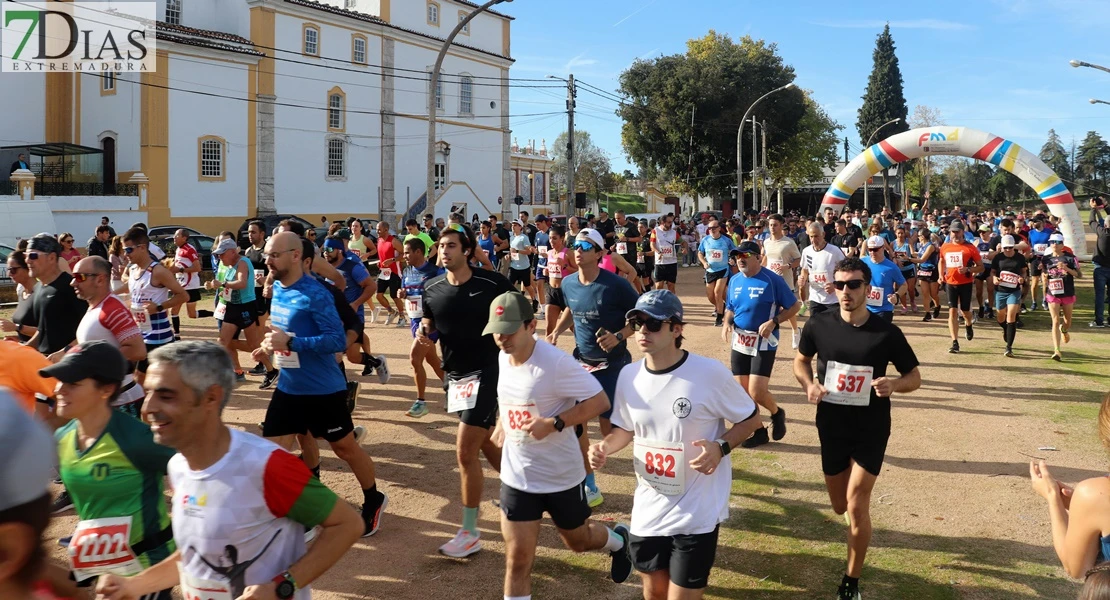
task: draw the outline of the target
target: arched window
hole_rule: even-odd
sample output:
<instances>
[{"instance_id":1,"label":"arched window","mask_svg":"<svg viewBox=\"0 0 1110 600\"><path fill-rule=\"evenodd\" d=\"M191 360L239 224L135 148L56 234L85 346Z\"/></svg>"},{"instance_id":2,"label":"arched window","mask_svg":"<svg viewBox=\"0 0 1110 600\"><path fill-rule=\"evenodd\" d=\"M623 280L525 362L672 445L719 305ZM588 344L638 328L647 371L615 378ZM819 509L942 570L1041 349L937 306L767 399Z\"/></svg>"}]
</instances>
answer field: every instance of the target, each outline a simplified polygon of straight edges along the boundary
<instances>
[{"instance_id":1,"label":"arched window","mask_svg":"<svg viewBox=\"0 0 1110 600\"><path fill-rule=\"evenodd\" d=\"M226 181L226 139L216 136L205 136L198 139L198 181Z\"/></svg>"},{"instance_id":2,"label":"arched window","mask_svg":"<svg viewBox=\"0 0 1110 600\"><path fill-rule=\"evenodd\" d=\"M320 41L320 30L316 25L305 24L303 30L303 54L311 56L320 56L320 51L319 47Z\"/></svg>"},{"instance_id":3,"label":"arched window","mask_svg":"<svg viewBox=\"0 0 1110 600\"><path fill-rule=\"evenodd\" d=\"M335 87L328 91L327 102L327 130L331 132L345 132L345 94L340 87Z\"/></svg>"},{"instance_id":4,"label":"arched window","mask_svg":"<svg viewBox=\"0 0 1110 600\"><path fill-rule=\"evenodd\" d=\"M428 2L427 9L427 24L439 26L440 5L436 2Z\"/></svg>"}]
</instances>

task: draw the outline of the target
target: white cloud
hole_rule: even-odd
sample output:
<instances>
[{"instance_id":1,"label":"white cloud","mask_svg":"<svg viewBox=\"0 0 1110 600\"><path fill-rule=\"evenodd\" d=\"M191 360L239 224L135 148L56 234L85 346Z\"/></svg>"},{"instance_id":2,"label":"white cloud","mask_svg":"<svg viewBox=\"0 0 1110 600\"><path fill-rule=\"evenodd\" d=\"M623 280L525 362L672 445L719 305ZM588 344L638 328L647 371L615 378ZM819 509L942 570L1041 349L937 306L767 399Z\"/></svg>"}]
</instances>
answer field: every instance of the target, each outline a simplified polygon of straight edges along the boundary
<instances>
[{"instance_id":1,"label":"white cloud","mask_svg":"<svg viewBox=\"0 0 1110 600\"><path fill-rule=\"evenodd\" d=\"M595 59L585 58L586 52L582 52L568 61L562 68L564 72L569 72L576 67L596 65L599 62Z\"/></svg>"},{"instance_id":2,"label":"white cloud","mask_svg":"<svg viewBox=\"0 0 1110 600\"><path fill-rule=\"evenodd\" d=\"M914 20L893 21L871 20L850 21L846 20L833 20L811 21L810 24L825 27L835 28L864 29L880 29L888 23L892 29L922 29L951 31L972 29L975 27L968 24L937 19L918 19Z\"/></svg>"}]
</instances>

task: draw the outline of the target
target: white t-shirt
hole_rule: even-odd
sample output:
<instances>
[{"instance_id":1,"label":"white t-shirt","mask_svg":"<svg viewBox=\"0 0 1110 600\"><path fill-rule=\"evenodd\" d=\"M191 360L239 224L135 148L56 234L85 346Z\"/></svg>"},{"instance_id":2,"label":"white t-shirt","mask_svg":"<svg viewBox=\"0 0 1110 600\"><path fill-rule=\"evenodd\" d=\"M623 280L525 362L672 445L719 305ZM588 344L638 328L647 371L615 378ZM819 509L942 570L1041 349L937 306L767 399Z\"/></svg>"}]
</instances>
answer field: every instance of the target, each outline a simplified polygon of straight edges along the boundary
<instances>
[{"instance_id":1,"label":"white t-shirt","mask_svg":"<svg viewBox=\"0 0 1110 600\"><path fill-rule=\"evenodd\" d=\"M173 490L171 517L175 542L181 554L181 586L203 591L184 594L188 598L196 596L206 599L235 600L246 586L265 584L287 569L305 554L304 527L320 524L335 506L336 496L310 475L301 461L272 442L229 426L231 440L228 452L210 467L201 471L192 471L182 454L172 456L167 469ZM311 589L307 586L296 591L295 600L311 600Z\"/></svg>"},{"instance_id":2,"label":"white t-shirt","mask_svg":"<svg viewBox=\"0 0 1110 600\"><path fill-rule=\"evenodd\" d=\"M631 533L638 536L694 535L711 532L720 523L727 519L732 477L730 457L725 455L712 475L703 475L688 465L703 450L692 443L698 440L716 441L727 429L725 421L738 423L752 416L756 410L756 404L720 361L689 353L669 371L654 373L648 370L643 359L622 368L616 387L612 425L634 433L634 443L671 442L673 447L681 447L683 455L672 466L684 480L684 492L677 495L664 495L638 477L631 517Z\"/></svg>"},{"instance_id":3,"label":"white t-shirt","mask_svg":"<svg viewBox=\"0 0 1110 600\"><path fill-rule=\"evenodd\" d=\"M817 251L812 244L801 251L801 268L808 270L809 280L809 301L821 304L833 304L837 302L835 292L827 293L824 288L825 283L833 282L836 265L846 257L840 248L827 243L822 250Z\"/></svg>"},{"instance_id":4,"label":"white t-shirt","mask_svg":"<svg viewBox=\"0 0 1110 600\"><path fill-rule=\"evenodd\" d=\"M777 241L769 236L763 242L764 254L767 260L767 267L784 278L789 288L795 291L795 278L789 266L793 261L801 256L796 244L791 238L784 236ZM781 266L781 272L775 269L776 264Z\"/></svg>"},{"instance_id":5,"label":"white t-shirt","mask_svg":"<svg viewBox=\"0 0 1110 600\"><path fill-rule=\"evenodd\" d=\"M506 353L500 352L497 390L502 427L506 433L501 466L501 479L504 484L521 491L537 494L560 492L580 485L586 476L578 440L573 427L567 427L561 432L556 432L538 441L519 429L519 423L529 415L542 418L554 417L601 392L602 388L595 377L586 371L572 356L542 340L537 340L533 353L525 363L519 366L512 366Z\"/></svg>"},{"instance_id":6,"label":"white t-shirt","mask_svg":"<svg viewBox=\"0 0 1110 600\"><path fill-rule=\"evenodd\" d=\"M697 241L704 239L708 234L708 225L703 223L699 223L696 225L697 237Z\"/></svg>"},{"instance_id":7,"label":"white t-shirt","mask_svg":"<svg viewBox=\"0 0 1110 600\"><path fill-rule=\"evenodd\" d=\"M658 250L656 254L656 265L662 265L677 264L677 257L673 247L677 241L677 230L673 227L669 230L665 230L661 227L656 227L654 231L656 243Z\"/></svg>"}]
</instances>

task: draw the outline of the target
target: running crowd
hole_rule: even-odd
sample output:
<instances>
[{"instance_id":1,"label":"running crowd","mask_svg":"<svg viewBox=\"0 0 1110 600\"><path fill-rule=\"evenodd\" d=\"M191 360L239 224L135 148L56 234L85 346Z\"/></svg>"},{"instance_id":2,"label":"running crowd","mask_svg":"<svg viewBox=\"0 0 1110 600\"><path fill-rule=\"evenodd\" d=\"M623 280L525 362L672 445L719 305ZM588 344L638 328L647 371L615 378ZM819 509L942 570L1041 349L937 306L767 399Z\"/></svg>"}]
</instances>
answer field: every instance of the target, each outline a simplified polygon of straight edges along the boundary
<instances>
[{"instance_id":1,"label":"running crowd","mask_svg":"<svg viewBox=\"0 0 1110 600\"><path fill-rule=\"evenodd\" d=\"M765 213L724 221L707 212L685 225L671 215L637 221L620 212L569 218L565 225L522 212L507 227L494 216L472 228L457 214L446 223L407 221L403 235L379 221L374 237L357 218L328 225L326 237L289 219L270 232L260 220L249 224L243 249L232 231L222 232L212 245L213 278L201 283L202 258L183 229L174 234L175 255L165 256L140 222L118 236L105 219L82 255L70 234L37 234L8 257L8 274L17 285L18 307L0 329L16 335L1 342L0 443L0 598L68 598L84 586L106 600L167 600L178 585L188 600L307 599L313 583L359 538L378 533L389 503L353 418L361 383L347 374L348 361L385 384L391 378L386 356L372 352L369 325L409 327L415 387L409 418L427 416L428 364L446 391L445 410L458 416L456 448L461 494L459 529L438 551L462 559L482 550L478 518L484 479L481 457L500 475L501 530L505 545L504 599L528 600L542 518L547 512L569 551L606 553L615 583L640 573L645 600L700 598L709 584L721 524L728 517L734 447L754 448L786 437L786 416L768 387L784 323L791 331L794 377L816 410L822 469L833 510L847 519L848 560L836 598L855 600L871 535L869 505L891 430L891 398L921 386L918 358L894 318L920 312L925 322L940 318L940 288L946 293L951 352L960 352L959 328L970 343L979 319L996 319L1011 358L1023 313L1048 310L1056 361L1069 341L1080 261L1064 243L1055 218L1042 212L933 210L926 203L903 214L829 211L811 218ZM674 294L679 265L702 267L713 323L732 352L729 366L682 348L690 311ZM610 527L591 519L591 510L605 502L593 472L618 468L607 459L630 445L637 482L630 521ZM262 377L258 388L273 390L259 436L223 424L221 413L248 375ZM364 494L356 509L320 483L320 438L346 463ZM1095 327L1105 327L1105 289L1110 271L1110 217L1092 200L1091 224L1097 231ZM38 543L51 516L70 510L80 519L72 535L62 539L70 564L50 565ZM1067 525L1068 502L1076 492L1054 482L1043 464L1030 466L1036 487ZM190 318L215 317L214 342L181 340L181 306ZM1109 542L1060 555L1070 574L1092 569ZM575 340L570 354L556 345L565 332ZM46 490L55 476L65 490L54 498ZM590 440L588 425L596 420L602 438ZM636 344L644 358L633 362L628 343ZM243 352L257 364L248 372L240 362Z\"/></svg>"}]
</instances>

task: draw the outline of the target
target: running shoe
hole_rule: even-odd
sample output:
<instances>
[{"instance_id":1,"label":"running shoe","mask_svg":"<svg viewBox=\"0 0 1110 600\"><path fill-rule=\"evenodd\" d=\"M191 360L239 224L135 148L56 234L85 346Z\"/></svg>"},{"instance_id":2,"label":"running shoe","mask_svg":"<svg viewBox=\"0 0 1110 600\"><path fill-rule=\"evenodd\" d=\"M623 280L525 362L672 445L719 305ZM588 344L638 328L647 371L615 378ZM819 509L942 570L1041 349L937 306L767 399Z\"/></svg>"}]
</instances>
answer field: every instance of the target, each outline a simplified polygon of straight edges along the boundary
<instances>
[{"instance_id":1,"label":"running shoe","mask_svg":"<svg viewBox=\"0 0 1110 600\"><path fill-rule=\"evenodd\" d=\"M1025 304L1023 303L1020 308L1019 313L1020 314L1024 314L1028 312L1028 310Z\"/></svg>"},{"instance_id":2,"label":"running shoe","mask_svg":"<svg viewBox=\"0 0 1110 600\"><path fill-rule=\"evenodd\" d=\"M353 413L357 403L357 399L359 392L360 384L356 381L349 381L347 384L347 396L346 401L349 414Z\"/></svg>"},{"instance_id":3,"label":"running shoe","mask_svg":"<svg viewBox=\"0 0 1110 600\"><path fill-rule=\"evenodd\" d=\"M770 441L767 431L765 427L760 427L747 439L742 442L741 446L745 448L754 448L765 444Z\"/></svg>"},{"instance_id":4,"label":"running shoe","mask_svg":"<svg viewBox=\"0 0 1110 600\"><path fill-rule=\"evenodd\" d=\"M1047 300L1043 300L1042 304L1043 310L1048 311L1049 311L1049 302L1048 304Z\"/></svg>"},{"instance_id":5,"label":"running shoe","mask_svg":"<svg viewBox=\"0 0 1110 600\"><path fill-rule=\"evenodd\" d=\"M780 405L778 412L771 415L772 427L772 439L778 441L784 438L786 434L786 418L785 411Z\"/></svg>"},{"instance_id":6,"label":"running shoe","mask_svg":"<svg viewBox=\"0 0 1110 600\"><path fill-rule=\"evenodd\" d=\"M1029 310L1030 312L1037 311L1038 309L1038 305L1034 300L1034 303L1033 301ZM1024 307L1023 308L1022 312L1025 312Z\"/></svg>"},{"instance_id":7,"label":"running shoe","mask_svg":"<svg viewBox=\"0 0 1110 600\"><path fill-rule=\"evenodd\" d=\"M1015 324L1017 328L1023 328L1025 324L1024 323L1020 318L1016 318Z\"/></svg>"},{"instance_id":8,"label":"running shoe","mask_svg":"<svg viewBox=\"0 0 1110 600\"><path fill-rule=\"evenodd\" d=\"M900 314L902 315L906 315L907 313L907 307L904 305L902 305L900 309Z\"/></svg>"},{"instance_id":9,"label":"running shoe","mask_svg":"<svg viewBox=\"0 0 1110 600\"><path fill-rule=\"evenodd\" d=\"M385 323L387 326L392 324L397 319L399 315L396 311L390 311L387 316Z\"/></svg>"},{"instance_id":10,"label":"running shoe","mask_svg":"<svg viewBox=\"0 0 1110 600\"><path fill-rule=\"evenodd\" d=\"M265 375L267 371L266 370L264 365L260 361L256 366L249 371L249 374L254 375Z\"/></svg>"},{"instance_id":11,"label":"running shoe","mask_svg":"<svg viewBox=\"0 0 1110 600\"><path fill-rule=\"evenodd\" d=\"M985 313L985 305L981 305L978 309L976 317L979 318L983 318Z\"/></svg>"},{"instance_id":12,"label":"running shoe","mask_svg":"<svg viewBox=\"0 0 1110 600\"><path fill-rule=\"evenodd\" d=\"M376 324L379 322L381 313L385 309L379 308L372 309L371 321Z\"/></svg>"},{"instance_id":13,"label":"running shoe","mask_svg":"<svg viewBox=\"0 0 1110 600\"><path fill-rule=\"evenodd\" d=\"M425 400L416 400L406 413L407 416L415 418L420 418L427 415L429 411L428 411Z\"/></svg>"},{"instance_id":14,"label":"running shoe","mask_svg":"<svg viewBox=\"0 0 1110 600\"><path fill-rule=\"evenodd\" d=\"M532 306L534 313L539 311L539 303L537 299L533 299L532 302Z\"/></svg>"},{"instance_id":15,"label":"running shoe","mask_svg":"<svg viewBox=\"0 0 1110 600\"><path fill-rule=\"evenodd\" d=\"M63 490L55 499L52 504L51 509L51 514L59 514L71 509L74 508L74 504L67 490Z\"/></svg>"},{"instance_id":16,"label":"running shoe","mask_svg":"<svg viewBox=\"0 0 1110 600\"><path fill-rule=\"evenodd\" d=\"M274 369L266 374L259 388L263 390L268 389L274 385L277 381L281 372L277 369Z\"/></svg>"},{"instance_id":17,"label":"running shoe","mask_svg":"<svg viewBox=\"0 0 1110 600\"><path fill-rule=\"evenodd\" d=\"M1015 356L1011 347L1007 347L1004 353L1004 356L1009 358L1013 358Z\"/></svg>"},{"instance_id":18,"label":"running shoe","mask_svg":"<svg viewBox=\"0 0 1110 600\"><path fill-rule=\"evenodd\" d=\"M242 371L236 371L235 374L235 383L239 384L240 383L246 383L246 374Z\"/></svg>"},{"instance_id":19,"label":"running shoe","mask_svg":"<svg viewBox=\"0 0 1110 600\"><path fill-rule=\"evenodd\" d=\"M362 353L362 363L364 367L361 375L366 376L371 375L374 371L376 367L372 366L369 362L370 357L367 353Z\"/></svg>"},{"instance_id":20,"label":"running shoe","mask_svg":"<svg viewBox=\"0 0 1110 600\"><path fill-rule=\"evenodd\" d=\"M604 502L604 498L599 489L592 490L588 487L586 487L586 496L588 504L591 508L595 508L599 506Z\"/></svg>"},{"instance_id":21,"label":"running shoe","mask_svg":"<svg viewBox=\"0 0 1110 600\"><path fill-rule=\"evenodd\" d=\"M723 315L719 314L718 313L715 317L715 327L719 327L723 326Z\"/></svg>"},{"instance_id":22,"label":"running shoe","mask_svg":"<svg viewBox=\"0 0 1110 600\"><path fill-rule=\"evenodd\" d=\"M1052 355L1051 359L1058 362L1062 362L1062 357L1061 352L1057 351Z\"/></svg>"},{"instance_id":23,"label":"running shoe","mask_svg":"<svg viewBox=\"0 0 1110 600\"><path fill-rule=\"evenodd\" d=\"M360 444L362 440L366 434L366 429L362 426L355 426L352 431L356 444Z\"/></svg>"},{"instance_id":24,"label":"running shoe","mask_svg":"<svg viewBox=\"0 0 1110 600\"><path fill-rule=\"evenodd\" d=\"M405 328L410 326L408 321L404 315L398 317L394 327L401 328Z\"/></svg>"},{"instance_id":25,"label":"running shoe","mask_svg":"<svg viewBox=\"0 0 1110 600\"><path fill-rule=\"evenodd\" d=\"M380 364L375 370L379 378L380 383L384 385L389 383L391 377L386 355L383 354L376 357Z\"/></svg>"},{"instance_id":26,"label":"running shoe","mask_svg":"<svg viewBox=\"0 0 1110 600\"><path fill-rule=\"evenodd\" d=\"M842 584L838 590L836 600L861 600L861 595L858 588L852 589L843 584Z\"/></svg>"},{"instance_id":27,"label":"running shoe","mask_svg":"<svg viewBox=\"0 0 1110 600\"><path fill-rule=\"evenodd\" d=\"M801 330L794 330L792 337L792 349L798 349L800 342L800 336Z\"/></svg>"},{"instance_id":28,"label":"running shoe","mask_svg":"<svg viewBox=\"0 0 1110 600\"><path fill-rule=\"evenodd\" d=\"M969 341L973 340L974 336L974 330L972 325L967 325L965 329L965 335L967 340Z\"/></svg>"},{"instance_id":29,"label":"running shoe","mask_svg":"<svg viewBox=\"0 0 1110 600\"><path fill-rule=\"evenodd\" d=\"M972 316L972 324L974 324L978 323L979 317L978 315L974 314Z\"/></svg>"},{"instance_id":30,"label":"running shoe","mask_svg":"<svg viewBox=\"0 0 1110 600\"><path fill-rule=\"evenodd\" d=\"M940 306L935 306L933 312L933 318L939 318L940 314Z\"/></svg>"},{"instance_id":31,"label":"running shoe","mask_svg":"<svg viewBox=\"0 0 1110 600\"><path fill-rule=\"evenodd\" d=\"M1064 343L1070 343L1070 334L1068 330L1061 324L1060 329Z\"/></svg>"},{"instance_id":32,"label":"running shoe","mask_svg":"<svg viewBox=\"0 0 1110 600\"><path fill-rule=\"evenodd\" d=\"M610 553L612 561L611 566L611 580L616 583L620 584L627 580L631 573L633 567L630 546L630 534L627 526L623 524L619 524L614 527L613 531L624 540L624 544L621 549Z\"/></svg>"},{"instance_id":33,"label":"running shoe","mask_svg":"<svg viewBox=\"0 0 1110 600\"><path fill-rule=\"evenodd\" d=\"M911 305L911 313L917 314L918 310L918 306L916 304L916 302L912 302Z\"/></svg>"},{"instance_id":34,"label":"running shoe","mask_svg":"<svg viewBox=\"0 0 1110 600\"><path fill-rule=\"evenodd\" d=\"M926 311L924 316L922 320L922 322L931 322L933 319L932 312L928 311Z\"/></svg>"},{"instance_id":35,"label":"running shoe","mask_svg":"<svg viewBox=\"0 0 1110 600\"><path fill-rule=\"evenodd\" d=\"M445 555L456 558L464 558L476 553L481 549L480 536L476 533L472 533L460 528L453 539L444 544L439 547L439 552Z\"/></svg>"},{"instance_id":36,"label":"running shoe","mask_svg":"<svg viewBox=\"0 0 1110 600\"><path fill-rule=\"evenodd\" d=\"M374 535L380 530L381 524L381 518L388 504L388 496L383 492L379 492L381 495L381 501L376 510L368 511L366 506L364 505L361 511L363 520L365 525L364 534L360 537L369 537Z\"/></svg>"},{"instance_id":37,"label":"running shoe","mask_svg":"<svg viewBox=\"0 0 1110 600\"><path fill-rule=\"evenodd\" d=\"M65 548L68 548L72 540L72 536L67 536L58 539L57 542L58 546Z\"/></svg>"},{"instance_id":38,"label":"running shoe","mask_svg":"<svg viewBox=\"0 0 1110 600\"><path fill-rule=\"evenodd\" d=\"M960 352L960 348L959 344L957 340L953 340L951 346L949 350L949 353L956 354Z\"/></svg>"},{"instance_id":39,"label":"running shoe","mask_svg":"<svg viewBox=\"0 0 1110 600\"><path fill-rule=\"evenodd\" d=\"M1106 328L1106 324L1102 322L1094 321L1091 322L1090 321L1088 327L1093 328Z\"/></svg>"}]
</instances>

